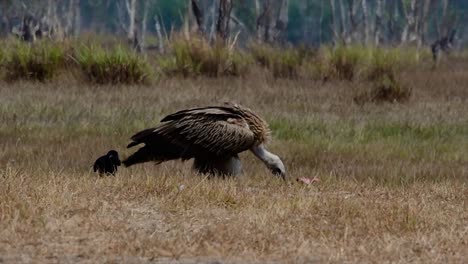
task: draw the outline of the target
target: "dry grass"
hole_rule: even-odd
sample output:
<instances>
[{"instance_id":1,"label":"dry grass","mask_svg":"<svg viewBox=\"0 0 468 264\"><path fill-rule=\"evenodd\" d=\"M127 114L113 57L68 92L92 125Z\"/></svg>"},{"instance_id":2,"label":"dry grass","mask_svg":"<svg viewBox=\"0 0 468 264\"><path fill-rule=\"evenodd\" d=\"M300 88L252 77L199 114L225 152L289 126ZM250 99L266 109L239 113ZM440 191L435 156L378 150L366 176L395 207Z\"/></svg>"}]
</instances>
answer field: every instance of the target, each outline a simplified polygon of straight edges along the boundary
<instances>
[{"instance_id":1,"label":"dry grass","mask_svg":"<svg viewBox=\"0 0 468 264\"><path fill-rule=\"evenodd\" d=\"M87 86L69 82L0 84L0 250L0 262L159 262L192 263L301 262L382 262L461 263L468 258L468 117L467 62L459 60L454 68L439 67L438 72L416 70L402 75L403 81L412 88L413 95L406 104L353 104L353 98L362 84L345 82L314 82L307 80L275 80L262 78L178 79L162 80L152 86ZM274 141L269 148L284 158L291 179L286 183L276 179L249 153L242 155L245 165L245 175L236 179L210 180L192 173L189 164L172 162L158 166L147 164L129 169L121 169L116 177L99 178L89 171L95 158L113 147L125 156L131 152L124 149L129 137L140 129L154 125L164 115L181 108L233 100L251 107L267 118L274 131ZM309 186L299 185L294 179L300 176L319 177L322 182Z\"/></svg>"}]
</instances>

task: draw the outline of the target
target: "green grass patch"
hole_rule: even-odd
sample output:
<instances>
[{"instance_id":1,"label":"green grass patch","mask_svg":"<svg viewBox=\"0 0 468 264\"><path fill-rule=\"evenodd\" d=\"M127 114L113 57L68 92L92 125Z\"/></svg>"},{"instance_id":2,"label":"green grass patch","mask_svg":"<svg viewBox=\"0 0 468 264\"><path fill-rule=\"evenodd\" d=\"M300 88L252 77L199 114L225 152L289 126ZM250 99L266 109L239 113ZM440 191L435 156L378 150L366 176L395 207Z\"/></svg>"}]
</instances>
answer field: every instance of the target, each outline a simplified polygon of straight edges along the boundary
<instances>
[{"instance_id":1,"label":"green grass patch","mask_svg":"<svg viewBox=\"0 0 468 264\"><path fill-rule=\"evenodd\" d=\"M62 46L58 44L45 41L40 41L32 44L16 41L1 52L1 61L5 74L4 78L8 81L24 80L43 81L49 80L56 76L59 71L64 67L65 52Z\"/></svg>"},{"instance_id":2,"label":"green grass patch","mask_svg":"<svg viewBox=\"0 0 468 264\"><path fill-rule=\"evenodd\" d=\"M129 84L148 83L150 79L151 69L145 58L138 54L118 44L115 48L109 50L98 46L83 46L79 48L75 55L75 59L87 80L92 83L103 84L116 84L120 83L125 84Z\"/></svg>"},{"instance_id":3,"label":"green grass patch","mask_svg":"<svg viewBox=\"0 0 468 264\"><path fill-rule=\"evenodd\" d=\"M402 122L387 122L383 123L376 121L369 122L364 125L359 125L352 122L329 123L321 120L295 120L280 118L269 121L271 130L273 131L275 137L285 140L295 140L305 142L314 137L318 137L322 139L331 139L345 142L366 143L390 139L405 139L416 142L431 141L435 140L448 142L458 137L462 137L468 135L468 125L461 125L463 124L454 125L439 123L425 125Z\"/></svg>"},{"instance_id":4,"label":"green grass patch","mask_svg":"<svg viewBox=\"0 0 468 264\"><path fill-rule=\"evenodd\" d=\"M367 49L357 46L349 47L339 46L334 49L329 48L325 49L326 54L325 57L328 60L329 70L328 74L331 79L347 80L350 81L355 79L359 74L366 62L369 58L369 54Z\"/></svg>"},{"instance_id":5,"label":"green grass patch","mask_svg":"<svg viewBox=\"0 0 468 264\"><path fill-rule=\"evenodd\" d=\"M350 46L324 47L319 50L318 54L313 66L308 65L312 70L319 73L318 75L327 80L345 80L349 81L356 80L374 81L383 79L384 77L396 79L401 72L418 64L430 55L426 52L422 52L409 48L393 48L367 47L358 45Z\"/></svg>"},{"instance_id":6,"label":"green grass patch","mask_svg":"<svg viewBox=\"0 0 468 264\"><path fill-rule=\"evenodd\" d=\"M236 50L232 47L221 42L210 44L203 38L192 38L190 41L182 38L176 38L170 44L171 50L170 54L159 58L158 63L159 67L163 73L170 76L175 75L181 75L185 77L196 76L218 77L225 76L242 76L247 73L252 60L246 53Z\"/></svg>"},{"instance_id":7,"label":"green grass patch","mask_svg":"<svg viewBox=\"0 0 468 264\"><path fill-rule=\"evenodd\" d=\"M364 125L351 122L330 123L319 120L305 120L301 121L281 118L270 121L270 126L273 132L274 137L280 140L290 141L322 148L330 148L341 151L358 152L359 149L365 149L365 146L382 146L375 149L378 153L372 154L382 157L393 156L418 159L439 153L441 159L453 160L453 155L461 157L464 156L468 158L466 135L468 135L468 126L460 124L455 125L443 124L433 124L427 125L404 123L406 122L385 122L373 121Z\"/></svg>"},{"instance_id":8,"label":"green grass patch","mask_svg":"<svg viewBox=\"0 0 468 264\"><path fill-rule=\"evenodd\" d=\"M188 39L176 37L168 43L169 52L162 55L158 54L156 59L148 60L146 56L136 53L124 44L119 44L117 39L85 38L78 41L68 40L58 43L45 40L32 44L10 39L0 42L4 47L0 52L0 62L4 70L4 78L11 81L23 79L45 81L53 78L61 71L78 69L89 82L98 84L117 83L129 84L146 83L151 79L153 68L168 76L179 76L190 77L203 76L215 78L226 76L242 77L247 75L254 65L258 65L274 78L284 78L289 79L300 78L326 80L365 81L375 82L376 89L386 92L386 87L391 86L391 92L398 92L401 86L397 81L401 72L430 57L427 51L418 51L409 47L401 48L380 48L357 46L322 47L318 49L302 47L276 47L266 44L250 43L245 50L236 47L231 43L215 42L210 44L205 38L195 37ZM388 100L399 100L397 95ZM408 95L403 92L401 98Z\"/></svg>"},{"instance_id":9,"label":"green grass patch","mask_svg":"<svg viewBox=\"0 0 468 264\"><path fill-rule=\"evenodd\" d=\"M378 79L371 82L371 88L367 91L362 92L357 95L353 98L354 102L360 105L368 102L381 103L383 102L396 103L396 102L401 103L405 102L409 100L412 94L412 89L406 85L399 79L393 74L390 72L382 72Z\"/></svg>"},{"instance_id":10,"label":"green grass patch","mask_svg":"<svg viewBox=\"0 0 468 264\"><path fill-rule=\"evenodd\" d=\"M299 74L303 61L304 52L302 52L298 49L284 49L276 48L269 46L265 44L250 44L249 50L256 62L261 66L269 70L274 78L297 78Z\"/></svg>"}]
</instances>

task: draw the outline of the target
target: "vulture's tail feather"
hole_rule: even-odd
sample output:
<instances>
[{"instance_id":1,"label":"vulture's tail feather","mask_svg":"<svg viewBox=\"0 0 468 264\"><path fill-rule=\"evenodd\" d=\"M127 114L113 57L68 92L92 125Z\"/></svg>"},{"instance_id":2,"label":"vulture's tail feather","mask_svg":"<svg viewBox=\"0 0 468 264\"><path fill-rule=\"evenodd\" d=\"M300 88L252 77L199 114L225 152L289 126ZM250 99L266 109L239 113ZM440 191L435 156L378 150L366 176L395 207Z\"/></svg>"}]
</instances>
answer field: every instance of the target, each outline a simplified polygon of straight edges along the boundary
<instances>
[{"instance_id":1,"label":"vulture's tail feather","mask_svg":"<svg viewBox=\"0 0 468 264\"><path fill-rule=\"evenodd\" d=\"M152 156L150 150L150 149L145 146L145 147L140 148L140 149L130 156L123 161L122 162L125 167L127 167L131 166L135 164L151 161L152 160Z\"/></svg>"},{"instance_id":2,"label":"vulture's tail feather","mask_svg":"<svg viewBox=\"0 0 468 264\"><path fill-rule=\"evenodd\" d=\"M183 151L186 149L181 146L171 142L165 138L155 135L154 135L150 142L142 142L146 144L139 149L133 154L123 161L124 166L128 167L135 164L153 161L157 163L160 163L164 161L173 160L181 158L186 158L187 154Z\"/></svg>"}]
</instances>

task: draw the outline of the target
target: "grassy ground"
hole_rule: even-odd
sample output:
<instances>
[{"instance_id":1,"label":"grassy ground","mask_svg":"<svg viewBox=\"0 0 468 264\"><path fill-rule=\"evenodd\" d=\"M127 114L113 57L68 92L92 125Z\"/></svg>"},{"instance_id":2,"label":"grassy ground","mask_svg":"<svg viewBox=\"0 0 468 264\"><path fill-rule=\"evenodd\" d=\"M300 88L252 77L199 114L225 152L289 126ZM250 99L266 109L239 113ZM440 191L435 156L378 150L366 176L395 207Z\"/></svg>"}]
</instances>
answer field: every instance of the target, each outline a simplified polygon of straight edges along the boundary
<instances>
[{"instance_id":1,"label":"grassy ground","mask_svg":"<svg viewBox=\"0 0 468 264\"><path fill-rule=\"evenodd\" d=\"M316 82L305 80L275 80L255 74L247 78L193 79L164 79L151 86L88 86L64 78L48 83L0 83L0 262L144 262L210 263L279 262L434 262L461 263L468 258L468 84L468 62L460 61L450 67L444 65L436 71L422 69L405 73L401 80L412 88L412 96L406 104L353 104L353 97L366 86L357 82ZM263 165L249 153L243 154L245 176L230 180L207 179L190 171L190 163L170 162L157 166L148 164L120 170L116 177L99 178L90 171L95 158L113 148L125 156L131 152L124 148L133 133L156 124L161 117L181 108L224 102L235 101L254 109L267 119L273 130L274 139L269 148L284 159L290 179L285 183L271 176ZM321 182L302 186L294 180L301 176L321 178Z\"/></svg>"}]
</instances>

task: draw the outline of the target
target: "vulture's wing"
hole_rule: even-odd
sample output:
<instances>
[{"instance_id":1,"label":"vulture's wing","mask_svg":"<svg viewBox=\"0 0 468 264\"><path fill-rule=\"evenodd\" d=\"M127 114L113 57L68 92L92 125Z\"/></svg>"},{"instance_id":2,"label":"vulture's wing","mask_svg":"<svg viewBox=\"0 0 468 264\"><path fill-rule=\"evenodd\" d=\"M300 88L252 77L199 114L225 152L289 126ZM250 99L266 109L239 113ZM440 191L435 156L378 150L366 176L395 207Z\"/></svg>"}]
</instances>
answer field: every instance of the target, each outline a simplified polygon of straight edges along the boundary
<instances>
[{"instance_id":1,"label":"vulture's wing","mask_svg":"<svg viewBox=\"0 0 468 264\"><path fill-rule=\"evenodd\" d=\"M215 106L211 106L209 107L193 108L179 111L169 115L163 118L160 122L164 122L176 120L189 116L201 115L204 116L212 116L212 117L216 116L219 118L228 118L230 117L237 118L240 116L238 110L231 107Z\"/></svg>"},{"instance_id":2,"label":"vulture's wing","mask_svg":"<svg viewBox=\"0 0 468 264\"><path fill-rule=\"evenodd\" d=\"M185 150L183 156L192 156L198 154L214 155L219 156L236 154L248 149L253 146L255 139L253 132L249 129L247 124L243 119L235 118L220 119L203 116L190 116L179 120L168 123L158 128L155 132L170 140L173 143L184 147Z\"/></svg>"},{"instance_id":3,"label":"vulture's wing","mask_svg":"<svg viewBox=\"0 0 468 264\"><path fill-rule=\"evenodd\" d=\"M208 107L206 108L198 108L181 111L168 116L162 120L163 124L155 129L142 131L132 137L133 142L129 146L145 143L150 144L152 148L157 148L159 144L158 141L170 142L176 148L182 150L179 157L183 159L188 159L197 155L218 156L235 154L251 148L255 142L255 136L244 119L233 111L229 109L225 111L224 107Z\"/></svg>"},{"instance_id":4,"label":"vulture's wing","mask_svg":"<svg viewBox=\"0 0 468 264\"><path fill-rule=\"evenodd\" d=\"M148 128L150 129L146 129L137 133L131 137L132 142L126 146L128 148L132 147L141 143L147 142L147 140L153 133L156 128Z\"/></svg>"}]
</instances>

